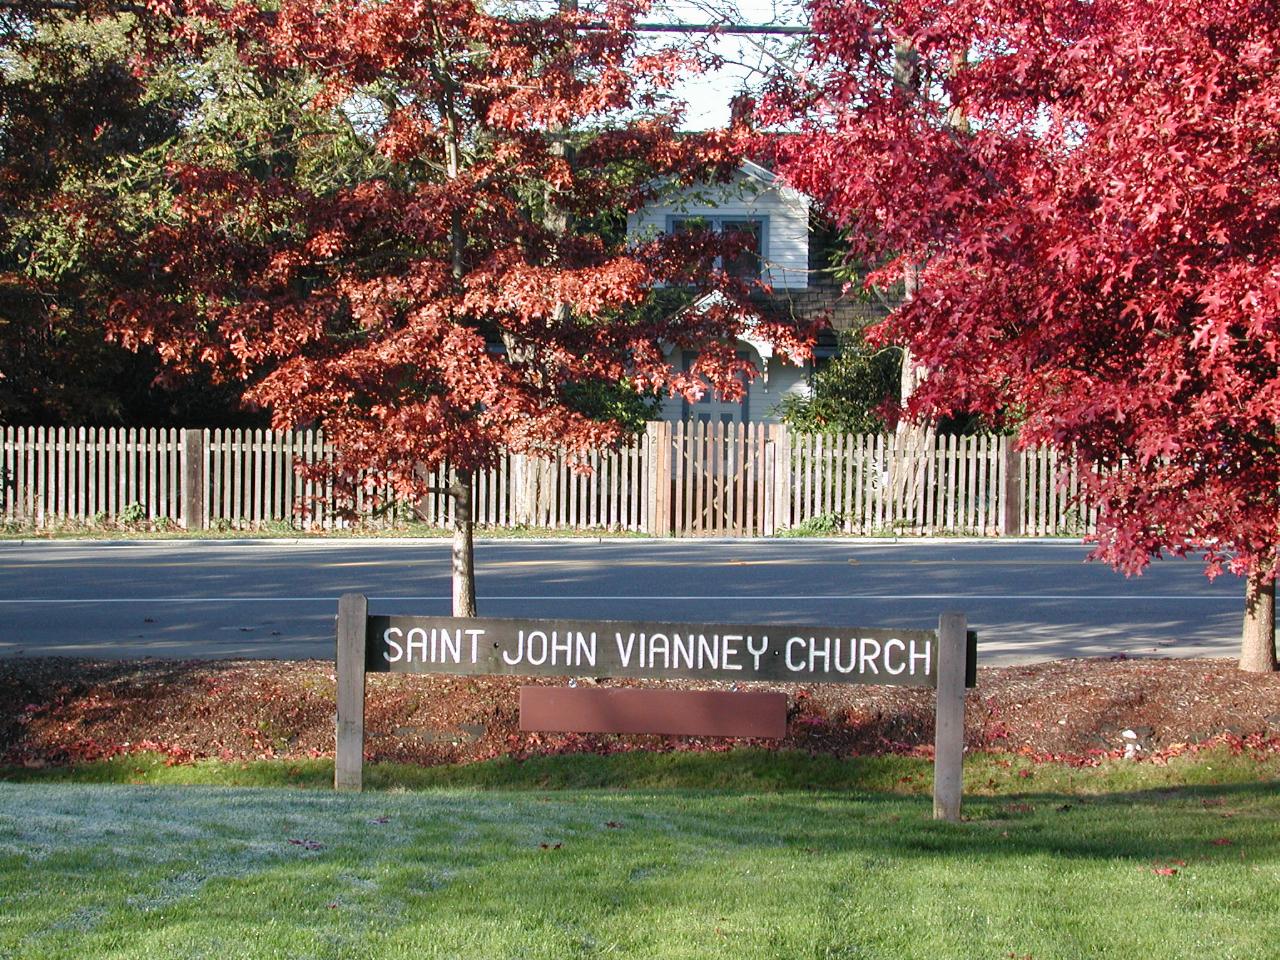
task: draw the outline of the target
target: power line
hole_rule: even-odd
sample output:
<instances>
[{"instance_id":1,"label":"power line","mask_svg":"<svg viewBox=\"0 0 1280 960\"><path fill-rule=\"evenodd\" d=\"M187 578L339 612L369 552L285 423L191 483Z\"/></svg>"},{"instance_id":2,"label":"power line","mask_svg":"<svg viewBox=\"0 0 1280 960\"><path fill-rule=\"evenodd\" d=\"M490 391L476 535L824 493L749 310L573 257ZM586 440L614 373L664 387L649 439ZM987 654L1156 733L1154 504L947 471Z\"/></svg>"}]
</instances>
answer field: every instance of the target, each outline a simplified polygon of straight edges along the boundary
<instances>
[{"instance_id":1,"label":"power line","mask_svg":"<svg viewBox=\"0 0 1280 960\"><path fill-rule=\"evenodd\" d=\"M727 23L721 24L670 23L638 23L635 27L636 32L675 33L691 33L746 35L809 35L811 31L810 27L799 25ZM604 29L603 25L588 25L587 29Z\"/></svg>"},{"instance_id":2,"label":"power line","mask_svg":"<svg viewBox=\"0 0 1280 960\"><path fill-rule=\"evenodd\" d=\"M646 22L635 24L635 32L658 33L798 36L811 34L811 28L800 25L729 23ZM73 0L26 0L0 0L0 10L44 10L64 12L84 12L89 5ZM144 14L148 12L144 5L124 2L105 5L111 11ZM591 30L610 29L605 23L584 24L584 29Z\"/></svg>"}]
</instances>

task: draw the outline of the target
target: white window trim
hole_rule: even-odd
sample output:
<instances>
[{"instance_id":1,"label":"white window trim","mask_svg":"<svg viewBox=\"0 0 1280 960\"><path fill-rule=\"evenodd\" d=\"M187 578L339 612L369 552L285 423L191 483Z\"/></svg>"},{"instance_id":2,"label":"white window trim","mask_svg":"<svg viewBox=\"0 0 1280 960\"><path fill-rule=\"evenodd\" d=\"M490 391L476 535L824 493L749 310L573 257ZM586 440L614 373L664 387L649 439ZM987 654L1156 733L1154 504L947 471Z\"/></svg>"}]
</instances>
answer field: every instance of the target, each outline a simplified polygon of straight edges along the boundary
<instances>
[{"instance_id":1,"label":"white window trim","mask_svg":"<svg viewBox=\"0 0 1280 960\"><path fill-rule=\"evenodd\" d=\"M760 268L759 281L769 283L772 278L772 260L769 254L769 214L721 214L709 211L690 211L667 214L665 222L665 233L675 235L675 223L680 221L697 220L706 220L715 232L721 233L725 224L748 223L760 223ZM718 256L715 263L716 268L723 267Z\"/></svg>"}]
</instances>

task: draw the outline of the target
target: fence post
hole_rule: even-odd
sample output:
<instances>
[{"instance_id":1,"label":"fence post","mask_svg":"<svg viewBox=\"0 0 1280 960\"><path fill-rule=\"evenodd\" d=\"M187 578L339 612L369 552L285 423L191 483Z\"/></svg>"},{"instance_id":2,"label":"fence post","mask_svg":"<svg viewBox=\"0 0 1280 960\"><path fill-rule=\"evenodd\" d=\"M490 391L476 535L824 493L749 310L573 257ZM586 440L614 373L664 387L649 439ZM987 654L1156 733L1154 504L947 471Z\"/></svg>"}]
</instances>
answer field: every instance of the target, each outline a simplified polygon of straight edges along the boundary
<instances>
[{"instance_id":1,"label":"fence post","mask_svg":"<svg viewBox=\"0 0 1280 960\"><path fill-rule=\"evenodd\" d=\"M773 536L773 424L763 425L764 435L764 442L760 447L760 463L755 478L755 487L759 494L759 512L758 519L760 530L760 536Z\"/></svg>"},{"instance_id":2,"label":"fence post","mask_svg":"<svg viewBox=\"0 0 1280 960\"><path fill-rule=\"evenodd\" d=\"M936 690L933 818L955 822L960 820L963 782L964 720L964 707L967 648L967 626L965 613L943 613L939 619L938 640L938 669Z\"/></svg>"},{"instance_id":3,"label":"fence post","mask_svg":"<svg viewBox=\"0 0 1280 960\"><path fill-rule=\"evenodd\" d=\"M516 454L511 457L511 465L508 475L508 482L511 488L510 492L512 522L512 526L535 525L534 508L530 495L529 458L527 454Z\"/></svg>"},{"instance_id":4,"label":"fence post","mask_svg":"<svg viewBox=\"0 0 1280 960\"><path fill-rule=\"evenodd\" d=\"M778 424L773 426L774 434L774 457L773 528L772 533L776 534L790 527L793 474L792 439L790 431L786 425Z\"/></svg>"},{"instance_id":5,"label":"fence post","mask_svg":"<svg viewBox=\"0 0 1280 960\"><path fill-rule=\"evenodd\" d=\"M658 537L671 536L671 484L672 480L671 463L671 424L665 421L657 421L646 424L648 460L646 465L647 487L647 505L648 535Z\"/></svg>"},{"instance_id":6,"label":"fence post","mask_svg":"<svg viewBox=\"0 0 1280 960\"><path fill-rule=\"evenodd\" d=\"M673 482L675 474L675 457L684 455L684 450L677 451L674 446L673 425L671 421L661 421L659 429L660 438L658 463L659 481L659 520L662 536L676 535L673 524L673 496L683 496L683 492L674 490Z\"/></svg>"},{"instance_id":7,"label":"fence post","mask_svg":"<svg viewBox=\"0 0 1280 960\"><path fill-rule=\"evenodd\" d=\"M658 536L658 506L659 502L658 491L657 453L659 438L659 423L651 421L646 424L646 441L644 445L645 457L643 464L645 479L645 521L646 533L650 536Z\"/></svg>"},{"instance_id":8,"label":"fence post","mask_svg":"<svg viewBox=\"0 0 1280 960\"><path fill-rule=\"evenodd\" d=\"M534 526L543 527L553 527L555 491L552 479L554 473L552 460L539 456L531 465L530 471L533 490L530 506ZM557 456L557 462L562 459L563 453Z\"/></svg>"},{"instance_id":9,"label":"fence post","mask_svg":"<svg viewBox=\"0 0 1280 960\"><path fill-rule=\"evenodd\" d=\"M364 737L365 657L368 604L365 595L355 593L341 595L338 608L336 645L337 711L335 745L335 791L361 791Z\"/></svg>"},{"instance_id":10,"label":"fence post","mask_svg":"<svg viewBox=\"0 0 1280 960\"><path fill-rule=\"evenodd\" d=\"M1022 473L1023 473L1023 452L1016 448L1014 436L1002 436L1000 441L1002 458L1001 469L1001 488L1000 492L1001 514L1000 535L1005 536L1021 536L1023 532L1022 523L1022 511L1024 496Z\"/></svg>"},{"instance_id":11,"label":"fence post","mask_svg":"<svg viewBox=\"0 0 1280 960\"><path fill-rule=\"evenodd\" d=\"M194 429L184 429L182 435L182 517L184 529L197 530L204 528L205 519L203 515L203 495L205 483L204 459L204 434L202 430Z\"/></svg>"}]
</instances>

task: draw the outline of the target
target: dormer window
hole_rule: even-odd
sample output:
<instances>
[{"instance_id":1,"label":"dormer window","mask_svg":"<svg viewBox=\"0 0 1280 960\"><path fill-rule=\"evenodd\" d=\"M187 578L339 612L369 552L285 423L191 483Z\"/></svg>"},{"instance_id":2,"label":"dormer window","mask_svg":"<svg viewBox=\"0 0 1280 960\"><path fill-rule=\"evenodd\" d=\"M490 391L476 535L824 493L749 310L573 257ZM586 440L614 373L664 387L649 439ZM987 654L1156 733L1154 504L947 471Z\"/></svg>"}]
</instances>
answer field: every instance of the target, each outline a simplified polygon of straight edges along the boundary
<instances>
[{"instance_id":1,"label":"dormer window","mask_svg":"<svg viewBox=\"0 0 1280 960\"><path fill-rule=\"evenodd\" d=\"M697 215L693 216L674 216L669 218L669 232L674 233L698 231L713 231L733 240L738 247L737 252L724 258L718 258L715 265L734 278L753 281L761 278L766 235L766 218L714 215Z\"/></svg>"}]
</instances>

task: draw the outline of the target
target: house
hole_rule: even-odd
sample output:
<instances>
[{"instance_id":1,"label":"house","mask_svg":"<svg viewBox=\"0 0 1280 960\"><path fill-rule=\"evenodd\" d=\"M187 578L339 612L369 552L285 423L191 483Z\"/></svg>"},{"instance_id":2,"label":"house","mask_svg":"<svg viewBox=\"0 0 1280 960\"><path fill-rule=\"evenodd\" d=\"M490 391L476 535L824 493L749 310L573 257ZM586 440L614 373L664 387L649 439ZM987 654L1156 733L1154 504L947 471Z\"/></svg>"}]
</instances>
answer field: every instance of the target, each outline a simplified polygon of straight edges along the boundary
<instances>
[{"instance_id":1,"label":"house","mask_svg":"<svg viewBox=\"0 0 1280 960\"><path fill-rule=\"evenodd\" d=\"M724 268L748 279L758 279L770 289L755 296L762 316L786 316L809 320L825 313L831 318L832 329L820 338L813 361L800 367L773 353L768 343L740 339L738 352L754 363L761 375L749 384L743 401L727 402L709 393L694 403L677 396L665 399L660 413L661 419L736 422L778 422L781 401L789 395L807 393L814 368L836 353L836 332L861 327L885 312L842 290L830 268L835 232L820 220L807 197L780 182L770 170L747 159L729 183L685 189L628 217L628 235L640 237L694 228L736 233L744 242L744 254ZM674 356L675 347L667 354L673 365L687 367L693 356Z\"/></svg>"}]
</instances>

